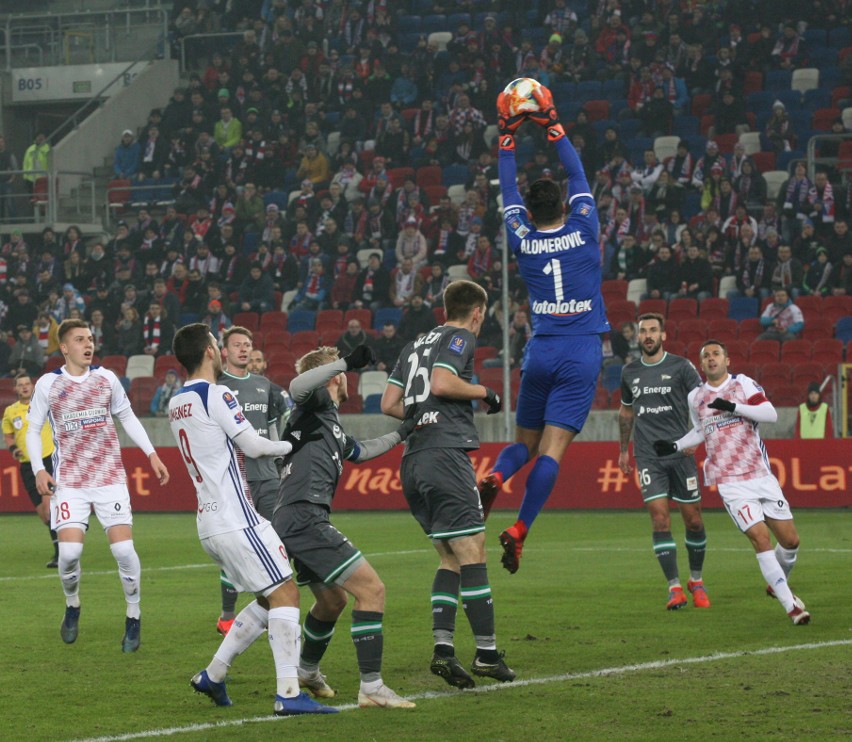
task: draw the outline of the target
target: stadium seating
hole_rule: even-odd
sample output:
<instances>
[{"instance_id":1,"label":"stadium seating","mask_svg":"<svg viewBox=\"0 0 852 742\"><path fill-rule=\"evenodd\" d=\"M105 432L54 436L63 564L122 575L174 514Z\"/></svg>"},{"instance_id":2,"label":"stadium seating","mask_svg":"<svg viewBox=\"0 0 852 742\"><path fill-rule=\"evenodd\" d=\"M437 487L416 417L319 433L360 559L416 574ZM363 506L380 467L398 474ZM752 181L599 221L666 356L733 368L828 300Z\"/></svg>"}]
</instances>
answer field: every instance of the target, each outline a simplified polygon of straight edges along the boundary
<instances>
[{"instance_id":1,"label":"stadium seating","mask_svg":"<svg viewBox=\"0 0 852 742\"><path fill-rule=\"evenodd\" d=\"M148 355L141 354L129 356L124 376L131 380L141 377L153 377L155 361L154 357Z\"/></svg>"},{"instance_id":2,"label":"stadium seating","mask_svg":"<svg viewBox=\"0 0 852 742\"><path fill-rule=\"evenodd\" d=\"M258 331L260 319L258 312L239 312L233 315L233 324L239 326L243 327L252 332Z\"/></svg>"},{"instance_id":3,"label":"stadium seating","mask_svg":"<svg viewBox=\"0 0 852 742\"><path fill-rule=\"evenodd\" d=\"M781 361L789 365L811 360L812 354L812 343L807 340L788 340L782 344L781 353Z\"/></svg>"},{"instance_id":4,"label":"stadium seating","mask_svg":"<svg viewBox=\"0 0 852 742\"><path fill-rule=\"evenodd\" d=\"M159 385L156 379L150 376L136 376L131 379L129 397L132 407L137 415L146 416L150 414L150 406Z\"/></svg>"},{"instance_id":5,"label":"stadium seating","mask_svg":"<svg viewBox=\"0 0 852 742\"><path fill-rule=\"evenodd\" d=\"M780 355L780 343L775 340L755 340L750 344L749 359L753 363L764 364L773 363L779 361Z\"/></svg>"},{"instance_id":6,"label":"stadium seating","mask_svg":"<svg viewBox=\"0 0 852 742\"><path fill-rule=\"evenodd\" d=\"M263 333L275 329L284 331L287 326L287 312L274 310L270 310L260 315L260 319L259 330Z\"/></svg>"},{"instance_id":7,"label":"stadium seating","mask_svg":"<svg viewBox=\"0 0 852 742\"><path fill-rule=\"evenodd\" d=\"M377 310L373 319L373 328L380 331L384 325L389 322L398 327L402 316L402 309L395 307L385 307Z\"/></svg>"},{"instance_id":8,"label":"stadium seating","mask_svg":"<svg viewBox=\"0 0 852 742\"><path fill-rule=\"evenodd\" d=\"M121 377L126 375L127 362L128 360L126 356L122 355L107 355L102 358L101 365L116 374L117 376Z\"/></svg>"},{"instance_id":9,"label":"stadium seating","mask_svg":"<svg viewBox=\"0 0 852 742\"><path fill-rule=\"evenodd\" d=\"M301 332L315 329L316 321L316 312L309 310L295 310L290 312L287 318L287 327L288 331L295 334Z\"/></svg>"},{"instance_id":10,"label":"stadium seating","mask_svg":"<svg viewBox=\"0 0 852 742\"><path fill-rule=\"evenodd\" d=\"M667 316L668 320L693 319L698 316L698 303L695 299L687 298L674 298L669 301Z\"/></svg>"},{"instance_id":11,"label":"stadium seating","mask_svg":"<svg viewBox=\"0 0 852 742\"><path fill-rule=\"evenodd\" d=\"M383 371L363 371L360 375L357 391L365 399L371 395L377 395L381 396L387 383L388 374Z\"/></svg>"}]
</instances>

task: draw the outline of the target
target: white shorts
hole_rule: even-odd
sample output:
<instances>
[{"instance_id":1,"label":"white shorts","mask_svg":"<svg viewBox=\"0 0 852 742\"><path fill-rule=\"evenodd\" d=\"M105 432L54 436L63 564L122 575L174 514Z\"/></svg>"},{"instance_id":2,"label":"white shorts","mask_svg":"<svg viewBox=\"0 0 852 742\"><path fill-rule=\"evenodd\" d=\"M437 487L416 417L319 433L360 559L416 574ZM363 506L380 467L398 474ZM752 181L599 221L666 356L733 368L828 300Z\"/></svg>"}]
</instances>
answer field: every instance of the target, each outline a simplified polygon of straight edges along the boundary
<instances>
[{"instance_id":1,"label":"white shorts","mask_svg":"<svg viewBox=\"0 0 852 742\"><path fill-rule=\"evenodd\" d=\"M278 585L292 578L292 571L285 548L269 522L263 519L258 525L244 529L211 536L201 540L202 547L224 571L230 581L238 591L268 596Z\"/></svg>"},{"instance_id":2,"label":"white shorts","mask_svg":"<svg viewBox=\"0 0 852 742\"><path fill-rule=\"evenodd\" d=\"M132 526L132 515L129 492L125 483L88 489L81 489L58 486L50 499L51 517L51 529L58 531L67 527L88 528L89 517L93 508L104 530L120 525Z\"/></svg>"},{"instance_id":3,"label":"white shorts","mask_svg":"<svg viewBox=\"0 0 852 742\"><path fill-rule=\"evenodd\" d=\"M720 483L718 487L719 493L729 514L739 529L743 532L767 518L778 520L792 520L793 518L789 505L775 477L768 475L757 479L730 483Z\"/></svg>"}]
</instances>

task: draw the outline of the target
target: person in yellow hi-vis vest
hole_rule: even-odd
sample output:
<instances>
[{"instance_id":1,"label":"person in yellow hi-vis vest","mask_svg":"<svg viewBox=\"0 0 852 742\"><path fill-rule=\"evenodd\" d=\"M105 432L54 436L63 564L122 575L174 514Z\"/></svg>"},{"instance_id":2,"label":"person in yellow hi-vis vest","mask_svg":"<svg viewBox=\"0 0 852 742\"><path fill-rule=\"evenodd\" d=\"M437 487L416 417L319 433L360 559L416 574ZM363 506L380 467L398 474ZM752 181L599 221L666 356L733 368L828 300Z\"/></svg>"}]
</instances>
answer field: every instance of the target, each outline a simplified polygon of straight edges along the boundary
<instances>
[{"instance_id":1,"label":"person in yellow hi-vis vest","mask_svg":"<svg viewBox=\"0 0 852 742\"><path fill-rule=\"evenodd\" d=\"M36 135L34 142L25 152L21 169L25 171L23 177L30 192L33 193L35 181L40 178L46 177L49 164L49 159L51 147L45 132L39 131Z\"/></svg>"},{"instance_id":2,"label":"person in yellow hi-vis vest","mask_svg":"<svg viewBox=\"0 0 852 742\"><path fill-rule=\"evenodd\" d=\"M5 443L15 459L20 462L21 476L28 494L42 522L50 528L50 498L41 496L37 489L25 442L28 425L28 413L34 387L33 380L26 371L19 371L15 378L15 390L18 396L18 401L7 407L4 412L2 420L2 427ZM51 426L44 426L41 431L43 458L44 466L51 475L53 471L52 456L54 449ZM54 551L53 556L46 566L50 568L58 568L58 544L56 532L50 529L50 533Z\"/></svg>"},{"instance_id":3,"label":"person in yellow hi-vis vest","mask_svg":"<svg viewBox=\"0 0 852 742\"><path fill-rule=\"evenodd\" d=\"M825 439L834 437L833 427L829 407L821 398L820 384L812 381L808 386L807 401L799 405L797 418L794 430L794 439Z\"/></svg>"}]
</instances>

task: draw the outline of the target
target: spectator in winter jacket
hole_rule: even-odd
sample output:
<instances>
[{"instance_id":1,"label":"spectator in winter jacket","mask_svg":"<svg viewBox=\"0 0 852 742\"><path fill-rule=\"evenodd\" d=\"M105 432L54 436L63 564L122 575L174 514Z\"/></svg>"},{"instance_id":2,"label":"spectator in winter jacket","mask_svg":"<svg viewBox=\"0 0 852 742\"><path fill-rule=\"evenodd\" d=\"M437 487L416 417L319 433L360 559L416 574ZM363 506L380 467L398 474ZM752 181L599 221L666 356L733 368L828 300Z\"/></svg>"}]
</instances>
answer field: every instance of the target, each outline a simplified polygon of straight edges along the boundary
<instances>
[{"instance_id":1,"label":"spectator in winter jacket","mask_svg":"<svg viewBox=\"0 0 852 742\"><path fill-rule=\"evenodd\" d=\"M712 295L713 289L713 270L708 260L699 254L698 244L691 244L687 249L686 254L682 259L679 269L679 276L681 284L676 296L694 298L700 302Z\"/></svg>"},{"instance_id":2,"label":"spectator in winter jacket","mask_svg":"<svg viewBox=\"0 0 852 742\"><path fill-rule=\"evenodd\" d=\"M114 177L118 179L131 179L135 176L139 168L140 152L140 146L138 142L134 140L134 134L130 129L126 129L122 134L121 141L114 151L114 160L113 167Z\"/></svg>"},{"instance_id":3,"label":"spectator in winter jacket","mask_svg":"<svg viewBox=\"0 0 852 742\"><path fill-rule=\"evenodd\" d=\"M760 324L766 330L758 336L757 340L777 340L782 343L787 340L796 339L804 328L804 318L800 309L792 302L786 289L779 288L774 291L774 302L768 305L760 317Z\"/></svg>"},{"instance_id":4,"label":"spectator in winter jacket","mask_svg":"<svg viewBox=\"0 0 852 742\"><path fill-rule=\"evenodd\" d=\"M647 283L648 293L647 298L658 299L668 299L679 290L680 284L678 267L673 258L671 248L664 243L659 249L655 261L647 268Z\"/></svg>"},{"instance_id":5,"label":"spectator in winter jacket","mask_svg":"<svg viewBox=\"0 0 852 742\"><path fill-rule=\"evenodd\" d=\"M268 274L264 274L260 263L253 263L247 276L242 283L239 290L239 298L241 311L248 311L263 312L273 309L274 299L274 287L272 279Z\"/></svg>"}]
</instances>

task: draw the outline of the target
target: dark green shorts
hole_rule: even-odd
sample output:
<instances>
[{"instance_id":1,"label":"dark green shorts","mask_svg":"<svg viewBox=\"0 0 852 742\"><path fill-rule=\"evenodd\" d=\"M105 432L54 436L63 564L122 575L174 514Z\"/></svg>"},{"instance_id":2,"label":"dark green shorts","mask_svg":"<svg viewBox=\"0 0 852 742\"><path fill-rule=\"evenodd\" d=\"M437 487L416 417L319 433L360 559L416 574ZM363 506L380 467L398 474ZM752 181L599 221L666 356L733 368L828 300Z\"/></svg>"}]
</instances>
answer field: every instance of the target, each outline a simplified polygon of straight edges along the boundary
<instances>
[{"instance_id":1,"label":"dark green shorts","mask_svg":"<svg viewBox=\"0 0 852 742\"><path fill-rule=\"evenodd\" d=\"M472 463L464 450L448 448L424 449L403 457L400 473L403 492L412 513L430 539L445 540L471 535L485 530L484 519Z\"/></svg>"},{"instance_id":2,"label":"dark green shorts","mask_svg":"<svg viewBox=\"0 0 852 742\"><path fill-rule=\"evenodd\" d=\"M321 583L342 585L358 567L363 559L361 552L339 531L329 522L329 512L323 507L309 502L299 502L279 507L275 512L272 524L284 545L297 577L297 585L303 585Z\"/></svg>"},{"instance_id":3,"label":"dark green shorts","mask_svg":"<svg viewBox=\"0 0 852 742\"><path fill-rule=\"evenodd\" d=\"M278 479L266 479L266 480L249 481L249 491L252 500L258 513L267 520L271 521L277 499L280 483Z\"/></svg>"},{"instance_id":4,"label":"dark green shorts","mask_svg":"<svg viewBox=\"0 0 852 742\"><path fill-rule=\"evenodd\" d=\"M678 503L698 503L701 499L697 467L694 456L679 455L671 457L636 461L643 499L646 503L657 499L668 498Z\"/></svg>"}]
</instances>

